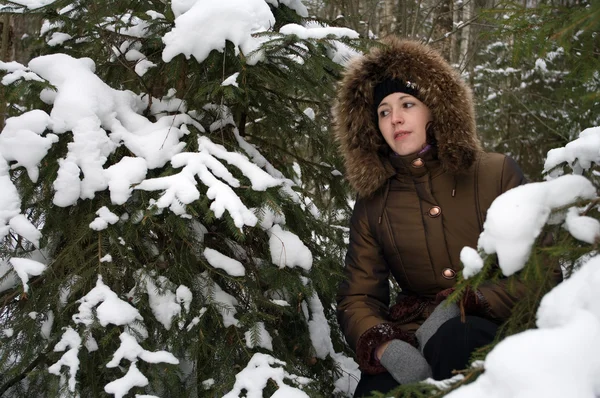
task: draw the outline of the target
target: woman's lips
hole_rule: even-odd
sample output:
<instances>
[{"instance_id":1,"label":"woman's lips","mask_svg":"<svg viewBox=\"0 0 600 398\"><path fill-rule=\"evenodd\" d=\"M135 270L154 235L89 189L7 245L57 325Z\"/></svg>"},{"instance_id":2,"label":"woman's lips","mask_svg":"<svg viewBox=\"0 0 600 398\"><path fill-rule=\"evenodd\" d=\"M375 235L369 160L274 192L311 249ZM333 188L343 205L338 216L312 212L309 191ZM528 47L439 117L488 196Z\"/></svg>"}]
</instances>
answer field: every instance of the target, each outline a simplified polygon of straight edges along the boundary
<instances>
[{"instance_id":1,"label":"woman's lips","mask_svg":"<svg viewBox=\"0 0 600 398\"><path fill-rule=\"evenodd\" d=\"M402 138L411 133L408 131L399 131L394 133L394 140L402 139Z\"/></svg>"}]
</instances>

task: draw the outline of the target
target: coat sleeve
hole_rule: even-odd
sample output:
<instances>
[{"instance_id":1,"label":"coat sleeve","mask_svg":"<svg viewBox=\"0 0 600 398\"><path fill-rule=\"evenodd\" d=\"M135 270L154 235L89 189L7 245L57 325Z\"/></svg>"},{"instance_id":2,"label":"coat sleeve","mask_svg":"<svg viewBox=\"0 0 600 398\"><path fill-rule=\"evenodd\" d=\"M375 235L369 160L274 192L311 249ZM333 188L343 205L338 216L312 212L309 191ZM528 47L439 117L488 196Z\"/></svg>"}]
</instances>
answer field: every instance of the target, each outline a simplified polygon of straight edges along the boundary
<instances>
[{"instance_id":1,"label":"coat sleeve","mask_svg":"<svg viewBox=\"0 0 600 398\"><path fill-rule=\"evenodd\" d=\"M399 327L388 320L389 297L390 293L388 280L389 274L389 268L385 260L381 249L370 228L366 206L372 205L373 201L360 199L355 204L350 224L350 239L345 260L344 277L339 286L337 297L337 317L342 330L350 346L356 353L357 358L362 370L368 373L377 373L385 370L377 361L373 361L373 351L381 343L397 338L408 340L407 336Z\"/></svg>"},{"instance_id":2,"label":"coat sleeve","mask_svg":"<svg viewBox=\"0 0 600 398\"><path fill-rule=\"evenodd\" d=\"M484 283L479 288L479 292L484 302L484 305L490 317L502 321L506 320L510 316L514 304L526 295L526 289L523 283L517 281L509 288L507 279L504 279L496 283ZM509 157L505 157L502 168L501 181L501 192L503 193L517 186L525 184L526 180L520 168L514 160ZM559 263L553 264L552 276L555 283L559 283L562 279L562 274Z\"/></svg>"}]
</instances>

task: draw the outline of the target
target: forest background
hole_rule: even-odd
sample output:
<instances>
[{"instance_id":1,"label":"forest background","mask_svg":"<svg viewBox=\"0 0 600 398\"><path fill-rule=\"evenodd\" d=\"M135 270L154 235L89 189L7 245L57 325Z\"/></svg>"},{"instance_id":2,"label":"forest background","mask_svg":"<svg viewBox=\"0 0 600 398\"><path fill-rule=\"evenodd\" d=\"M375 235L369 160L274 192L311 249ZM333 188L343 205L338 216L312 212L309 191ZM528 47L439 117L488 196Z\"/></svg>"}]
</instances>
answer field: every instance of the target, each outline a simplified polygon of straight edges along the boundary
<instances>
[{"instance_id":1,"label":"forest background","mask_svg":"<svg viewBox=\"0 0 600 398\"><path fill-rule=\"evenodd\" d=\"M247 53L236 39L202 57L192 48L165 59L164 39L179 18L212 3L199 1L59 1L5 1L0 4L1 37L0 56L6 76L20 70L24 73L0 86L0 123L3 127L6 175L18 194L18 213L42 233L38 236L2 214L7 227L0 251L0 396L84 396L123 395L130 391L161 396L222 396L235 390L235 381L257 353L272 353L260 368L272 374L261 390L265 396L275 396L288 382L312 396L350 396L357 372L338 332L333 309L335 289L341 274L352 195L343 179L343 166L330 132L330 110L336 82L349 56L366 50L388 34L412 38L434 44L474 88L478 129L487 150L510 154L519 163L530 181L540 181L547 151L573 141L585 128L600 125L600 2L588 1L389 0L267 1L275 23L266 30L252 32L261 44ZM153 185L147 181L178 175L174 157L147 167L143 189L129 190L122 200L116 200L108 181L70 201L56 202L57 180L78 136L76 123L65 131L46 122L35 134L46 139L43 156L25 172L19 166L27 163L9 151L10 119L38 109L48 113L59 108L46 90L61 90L58 83L37 64L38 79L26 77L37 65L30 60L53 52L94 59L94 72L111 89L136 93L139 103L131 108L153 125L168 119L188 151L213 155L225 162L208 168L231 187L244 206L222 204L207 178L198 177L199 198L176 197L167 203L157 192L178 188L176 183ZM557 240L552 253L568 265L595 249L565 238ZM521 306L506 333L511 334L534 326L539 293ZM109 297L136 308L133 318L104 320L97 304L110 302ZM161 366L144 354L124 355L131 365L115 366L130 335L147 351L163 353ZM144 152L129 144L105 150L101 170ZM99 116L99 132L113 137L109 124ZM81 322L84 300L91 301L89 321ZM34 259L43 268L28 267L12 259ZM82 177L95 173L80 161L76 161ZM244 172L256 164L266 176L252 176ZM544 286L543 273L533 273L531 282ZM225 8L250 4L231 0L221 2ZM284 34L283 28L292 24L305 28ZM240 152L248 157L234 162L229 154ZM91 227L98 218L106 227ZM68 340L72 330L81 340Z\"/></svg>"}]
</instances>

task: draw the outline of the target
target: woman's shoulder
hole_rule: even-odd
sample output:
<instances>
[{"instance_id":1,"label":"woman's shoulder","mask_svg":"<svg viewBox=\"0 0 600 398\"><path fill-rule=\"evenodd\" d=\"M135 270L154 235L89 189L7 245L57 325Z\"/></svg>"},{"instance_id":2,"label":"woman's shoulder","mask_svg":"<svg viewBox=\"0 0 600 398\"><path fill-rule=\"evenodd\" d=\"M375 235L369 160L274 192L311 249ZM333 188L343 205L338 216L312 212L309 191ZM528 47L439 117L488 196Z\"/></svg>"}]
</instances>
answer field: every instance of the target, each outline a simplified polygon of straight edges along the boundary
<instances>
[{"instance_id":1,"label":"woman's shoulder","mask_svg":"<svg viewBox=\"0 0 600 398\"><path fill-rule=\"evenodd\" d=\"M510 155L490 152L484 152L475 164L476 170L476 174L481 185L490 185L491 181L493 186L501 192L504 192L509 189L527 182L521 169L517 163Z\"/></svg>"}]
</instances>

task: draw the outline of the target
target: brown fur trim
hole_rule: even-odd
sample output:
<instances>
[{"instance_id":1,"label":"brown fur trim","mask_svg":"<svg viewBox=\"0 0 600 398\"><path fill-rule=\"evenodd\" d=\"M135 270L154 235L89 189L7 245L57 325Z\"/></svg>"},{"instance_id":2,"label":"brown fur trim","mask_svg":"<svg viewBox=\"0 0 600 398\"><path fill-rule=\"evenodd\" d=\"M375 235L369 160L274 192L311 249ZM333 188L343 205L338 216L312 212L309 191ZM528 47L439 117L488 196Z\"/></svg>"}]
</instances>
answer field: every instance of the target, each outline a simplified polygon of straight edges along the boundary
<instances>
[{"instance_id":1,"label":"brown fur trim","mask_svg":"<svg viewBox=\"0 0 600 398\"><path fill-rule=\"evenodd\" d=\"M458 173L469 168L483 150L476 133L474 107L471 90L462 80L459 74L432 48L414 41L389 38L381 46L375 47L368 53L353 60L348 67L338 87L337 97L332 109L334 134L345 159L346 177L360 197L369 197L394 173L387 158L388 147L379 131L373 110L373 91L376 84L388 78L401 80L416 84L421 99L430 109L433 117L440 161L445 170L452 173Z\"/></svg>"},{"instance_id":2,"label":"brown fur trim","mask_svg":"<svg viewBox=\"0 0 600 398\"><path fill-rule=\"evenodd\" d=\"M429 300L418 296L404 296L394 305L389 309L389 319L397 323L402 324L410 322L418 318L422 314L429 304Z\"/></svg>"},{"instance_id":3,"label":"brown fur trim","mask_svg":"<svg viewBox=\"0 0 600 398\"><path fill-rule=\"evenodd\" d=\"M402 340L416 347L417 343L414 337L401 329L400 325L389 323L382 323L371 328L361 335L358 341L356 351L357 360L361 370L368 374L375 374L387 372L387 371L375 356L375 350L382 344L389 341L397 339Z\"/></svg>"}]
</instances>

